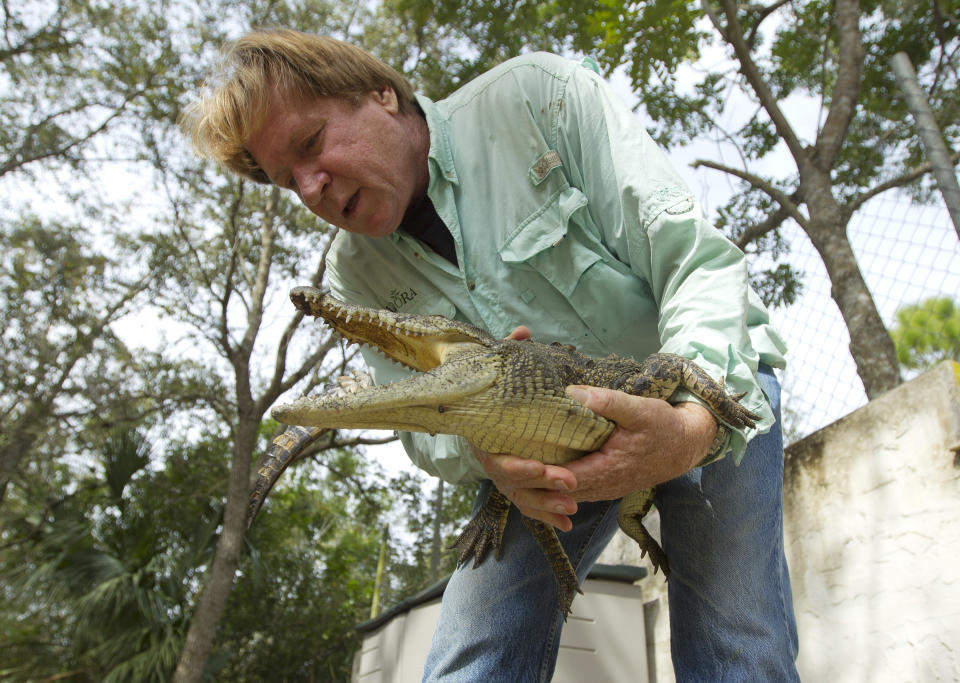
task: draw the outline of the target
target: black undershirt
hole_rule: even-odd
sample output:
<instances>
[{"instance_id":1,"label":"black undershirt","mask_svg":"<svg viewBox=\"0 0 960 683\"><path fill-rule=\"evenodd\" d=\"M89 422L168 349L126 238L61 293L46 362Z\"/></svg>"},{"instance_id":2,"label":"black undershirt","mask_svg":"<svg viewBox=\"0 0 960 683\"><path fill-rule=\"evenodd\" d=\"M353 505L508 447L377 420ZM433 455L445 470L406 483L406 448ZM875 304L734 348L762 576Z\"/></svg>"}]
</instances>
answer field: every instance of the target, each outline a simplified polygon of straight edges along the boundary
<instances>
[{"instance_id":1,"label":"black undershirt","mask_svg":"<svg viewBox=\"0 0 960 683\"><path fill-rule=\"evenodd\" d=\"M438 214L432 202L428 197L424 197L417 205L409 209L404 217L399 229L414 237L431 248L437 253L455 265L458 265L454 240L447 227Z\"/></svg>"}]
</instances>

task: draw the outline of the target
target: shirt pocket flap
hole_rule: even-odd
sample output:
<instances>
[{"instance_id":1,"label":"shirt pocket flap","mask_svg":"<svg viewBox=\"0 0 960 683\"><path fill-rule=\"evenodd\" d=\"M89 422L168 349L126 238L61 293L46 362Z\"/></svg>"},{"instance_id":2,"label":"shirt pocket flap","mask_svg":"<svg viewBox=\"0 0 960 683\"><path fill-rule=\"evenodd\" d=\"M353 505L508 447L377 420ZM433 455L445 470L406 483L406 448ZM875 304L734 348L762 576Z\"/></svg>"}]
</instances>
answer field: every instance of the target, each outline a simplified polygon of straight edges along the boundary
<instances>
[{"instance_id":1,"label":"shirt pocket flap","mask_svg":"<svg viewBox=\"0 0 960 683\"><path fill-rule=\"evenodd\" d=\"M567 187L558 192L540 209L520 224L499 249L499 255L504 262L512 264L525 264L538 272L565 296L569 296L577 285L582 274L602 257L568 236L569 221L572 215L587 204L587 198L577 188Z\"/></svg>"},{"instance_id":2,"label":"shirt pocket flap","mask_svg":"<svg viewBox=\"0 0 960 683\"><path fill-rule=\"evenodd\" d=\"M499 253L504 262L515 263L526 261L532 256L556 244L565 237L569 220L573 213L587 204L586 198L577 188L567 187L556 192L543 206L522 222L518 226L506 239L499 249Z\"/></svg>"}]
</instances>

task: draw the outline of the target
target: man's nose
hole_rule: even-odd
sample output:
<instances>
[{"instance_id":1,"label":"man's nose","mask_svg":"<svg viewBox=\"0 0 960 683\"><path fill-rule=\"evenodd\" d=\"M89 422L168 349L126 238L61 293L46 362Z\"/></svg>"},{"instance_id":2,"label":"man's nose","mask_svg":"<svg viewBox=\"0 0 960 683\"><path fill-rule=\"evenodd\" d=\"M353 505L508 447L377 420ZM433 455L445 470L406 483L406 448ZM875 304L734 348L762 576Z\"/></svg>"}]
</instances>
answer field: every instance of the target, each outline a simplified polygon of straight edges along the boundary
<instances>
[{"instance_id":1,"label":"man's nose","mask_svg":"<svg viewBox=\"0 0 960 683\"><path fill-rule=\"evenodd\" d=\"M322 200L324 192L331 180L330 176L326 172L305 170L301 171L294 170L294 177L297 184L298 192L302 202L309 208L316 206Z\"/></svg>"}]
</instances>

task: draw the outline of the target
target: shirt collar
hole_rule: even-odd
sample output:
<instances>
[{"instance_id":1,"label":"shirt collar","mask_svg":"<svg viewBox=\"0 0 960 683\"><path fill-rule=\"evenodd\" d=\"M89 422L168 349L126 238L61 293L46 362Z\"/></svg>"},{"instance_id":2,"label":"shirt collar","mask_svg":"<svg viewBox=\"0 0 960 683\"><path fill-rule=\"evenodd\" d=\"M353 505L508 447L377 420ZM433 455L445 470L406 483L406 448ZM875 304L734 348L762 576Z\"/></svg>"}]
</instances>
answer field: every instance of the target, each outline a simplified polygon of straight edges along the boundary
<instances>
[{"instance_id":1,"label":"shirt collar","mask_svg":"<svg viewBox=\"0 0 960 683\"><path fill-rule=\"evenodd\" d=\"M430 135L430 142L429 159L435 163L442 178L455 185L459 183L454 163L448 123L437 104L425 96L417 94L416 98L425 115Z\"/></svg>"},{"instance_id":2,"label":"shirt collar","mask_svg":"<svg viewBox=\"0 0 960 683\"><path fill-rule=\"evenodd\" d=\"M430 176L428 194L432 196L434 188L437 183L447 182L454 185L459 184L453 157L448 121L441 112L439 106L429 98L420 94L415 94L417 102L423 112L427 122L430 139L430 147L428 155L428 162L430 166ZM404 231L397 229L388 236L395 244L413 238Z\"/></svg>"}]
</instances>

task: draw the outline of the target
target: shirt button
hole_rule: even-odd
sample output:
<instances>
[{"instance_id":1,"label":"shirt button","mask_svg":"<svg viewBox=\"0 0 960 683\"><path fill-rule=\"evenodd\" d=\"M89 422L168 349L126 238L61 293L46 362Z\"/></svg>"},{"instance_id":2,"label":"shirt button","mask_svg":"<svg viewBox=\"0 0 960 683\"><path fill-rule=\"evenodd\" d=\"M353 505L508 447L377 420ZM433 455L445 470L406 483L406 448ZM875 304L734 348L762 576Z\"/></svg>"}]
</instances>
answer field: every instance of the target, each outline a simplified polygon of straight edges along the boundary
<instances>
[{"instance_id":1,"label":"shirt button","mask_svg":"<svg viewBox=\"0 0 960 683\"><path fill-rule=\"evenodd\" d=\"M473 291L475 289L476 285L475 281L473 280L468 280L467 283L467 287L469 291Z\"/></svg>"}]
</instances>

